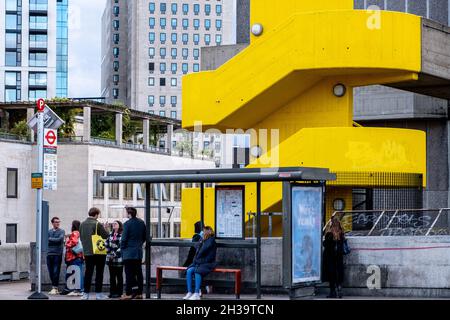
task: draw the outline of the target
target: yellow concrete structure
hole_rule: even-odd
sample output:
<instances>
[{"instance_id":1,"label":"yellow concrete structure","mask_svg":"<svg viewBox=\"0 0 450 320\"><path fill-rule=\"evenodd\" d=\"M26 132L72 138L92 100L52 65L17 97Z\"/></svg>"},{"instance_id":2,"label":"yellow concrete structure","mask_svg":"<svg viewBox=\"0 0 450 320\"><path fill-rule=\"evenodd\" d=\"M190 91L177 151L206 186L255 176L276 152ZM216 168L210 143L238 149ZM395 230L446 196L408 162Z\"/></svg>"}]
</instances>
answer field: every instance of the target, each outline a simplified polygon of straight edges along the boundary
<instances>
[{"instance_id":1,"label":"yellow concrete structure","mask_svg":"<svg viewBox=\"0 0 450 320\"><path fill-rule=\"evenodd\" d=\"M259 23L264 27L261 36L252 36L250 46L216 70L187 75L183 79L183 128L192 129L200 122L203 130L214 128L223 131L231 128L253 131L251 144L262 148L262 156L251 159L250 167L277 167L298 166L327 168L338 174L338 179L328 187L329 194L345 198L351 203L351 188L368 186L379 187L414 186L402 181L402 174L418 174L426 181L426 137L423 131L353 127L353 87L416 80L421 70L421 18L414 15L384 11L371 12L353 9L353 0L279 1L258 0L251 2L251 24ZM199 215L199 191L195 189L183 190L182 237L190 237ZM264 183L262 190L262 211L281 211L281 183ZM207 188L205 206L206 223L214 224L214 192ZM246 187L246 212L255 210L255 186L249 183ZM339 84L345 85L346 93L339 98L332 89ZM258 134L265 130L270 132L266 142ZM281 234L281 222L275 228L275 234ZM327 202L327 213L331 214L331 203ZM381 175L389 175L390 179L377 179Z\"/></svg>"}]
</instances>

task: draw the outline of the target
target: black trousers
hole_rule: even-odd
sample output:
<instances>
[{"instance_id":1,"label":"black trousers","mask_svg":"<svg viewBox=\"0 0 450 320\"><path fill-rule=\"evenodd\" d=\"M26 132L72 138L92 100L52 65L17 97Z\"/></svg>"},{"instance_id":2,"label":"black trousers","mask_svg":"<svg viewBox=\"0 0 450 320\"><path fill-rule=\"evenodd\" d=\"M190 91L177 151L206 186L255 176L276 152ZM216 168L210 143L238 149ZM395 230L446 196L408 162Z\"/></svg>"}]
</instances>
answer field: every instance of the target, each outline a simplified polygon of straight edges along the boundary
<instances>
[{"instance_id":1,"label":"black trousers","mask_svg":"<svg viewBox=\"0 0 450 320\"><path fill-rule=\"evenodd\" d=\"M93 255L89 256L85 256L86 269L85 273L84 286L84 293L90 293L90 291L92 280L94 269L96 273L95 282L95 292L98 293L102 292L103 286L103 277L106 260L106 255Z\"/></svg>"},{"instance_id":2,"label":"black trousers","mask_svg":"<svg viewBox=\"0 0 450 320\"><path fill-rule=\"evenodd\" d=\"M141 260L125 260L124 262L126 278L126 295L130 296L134 294L142 295L143 291L143 275L142 271Z\"/></svg>"},{"instance_id":3,"label":"black trousers","mask_svg":"<svg viewBox=\"0 0 450 320\"><path fill-rule=\"evenodd\" d=\"M110 294L113 295L122 295L123 293L123 267L121 266L111 266L110 264L109 268L110 278Z\"/></svg>"},{"instance_id":4,"label":"black trousers","mask_svg":"<svg viewBox=\"0 0 450 320\"><path fill-rule=\"evenodd\" d=\"M59 283L60 274L62 259L62 255L48 255L47 258L47 265L49 273L49 274L52 284L53 287L58 287Z\"/></svg>"}]
</instances>

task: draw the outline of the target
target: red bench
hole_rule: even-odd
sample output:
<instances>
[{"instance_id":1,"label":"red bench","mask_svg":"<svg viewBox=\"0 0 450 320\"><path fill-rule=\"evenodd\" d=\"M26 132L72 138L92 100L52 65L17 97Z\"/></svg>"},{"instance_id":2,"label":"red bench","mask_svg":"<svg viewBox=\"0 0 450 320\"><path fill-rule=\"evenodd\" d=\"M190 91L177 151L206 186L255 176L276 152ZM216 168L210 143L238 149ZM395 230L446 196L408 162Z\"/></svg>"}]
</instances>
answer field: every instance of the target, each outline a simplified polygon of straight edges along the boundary
<instances>
[{"instance_id":1,"label":"red bench","mask_svg":"<svg viewBox=\"0 0 450 320\"><path fill-rule=\"evenodd\" d=\"M163 277L163 270L172 271L184 271L188 269L186 267L164 266L157 266L156 269L156 287L158 294L158 298L161 298L162 283ZM241 270L239 269L230 269L216 268L211 272L220 273L234 273L235 279L235 291L236 299L240 299L241 283Z\"/></svg>"}]
</instances>

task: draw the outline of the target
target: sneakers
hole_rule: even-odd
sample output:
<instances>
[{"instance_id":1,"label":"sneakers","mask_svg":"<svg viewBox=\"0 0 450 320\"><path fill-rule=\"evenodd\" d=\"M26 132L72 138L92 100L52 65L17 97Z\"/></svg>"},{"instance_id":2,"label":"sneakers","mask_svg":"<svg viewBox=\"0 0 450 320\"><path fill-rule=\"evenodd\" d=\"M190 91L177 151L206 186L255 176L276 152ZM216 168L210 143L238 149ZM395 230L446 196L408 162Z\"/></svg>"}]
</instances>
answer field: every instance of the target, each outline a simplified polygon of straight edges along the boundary
<instances>
[{"instance_id":1,"label":"sneakers","mask_svg":"<svg viewBox=\"0 0 450 320\"><path fill-rule=\"evenodd\" d=\"M127 295L125 294L121 296L120 299L121 300L132 300L133 298L133 296L131 295Z\"/></svg>"},{"instance_id":2,"label":"sneakers","mask_svg":"<svg viewBox=\"0 0 450 320\"><path fill-rule=\"evenodd\" d=\"M101 293L96 293L96 300L105 300L109 298L105 295L106 294Z\"/></svg>"},{"instance_id":3,"label":"sneakers","mask_svg":"<svg viewBox=\"0 0 450 320\"><path fill-rule=\"evenodd\" d=\"M199 292L199 296L202 297L202 290L200 288Z\"/></svg>"},{"instance_id":4,"label":"sneakers","mask_svg":"<svg viewBox=\"0 0 450 320\"><path fill-rule=\"evenodd\" d=\"M71 292L66 295L69 296L81 296L82 294L81 292L77 291L71 291Z\"/></svg>"},{"instance_id":5,"label":"sneakers","mask_svg":"<svg viewBox=\"0 0 450 320\"><path fill-rule=\"evenodd\" d=\"M188 299L186 300L201 300L199 293L195 293Z\"/></svg>"},{"instance_id":6,"label":"sneakers","mask_svg":"<svg viewBox=\"0 0 450 320\"><path fill-rule=\"evenodd\" d=\"M188 292L183 298L183 300L187 300L194 294L189 292Z\"/></svg>"},{"instance_id":7,"label":"sneakers","mask_svg":"<svg viewBox=\"0 0 450 320\"><path fill-rule=\"evenodd\" d=\"M90 294L88 293L83 293L81 299L84 300L89 300L90 296Z\"/></svg>"},{"instance_id":8,"label":"sneakers","mask_svg":"<svg viewBox=\"0 0 450 320\"><path fill-rule=\"evenodd\" d=\"M58 288L54 287L52 289L48 294L51 295L58 295L59 293L59 292Z\"/></svg>"}]
</instances>

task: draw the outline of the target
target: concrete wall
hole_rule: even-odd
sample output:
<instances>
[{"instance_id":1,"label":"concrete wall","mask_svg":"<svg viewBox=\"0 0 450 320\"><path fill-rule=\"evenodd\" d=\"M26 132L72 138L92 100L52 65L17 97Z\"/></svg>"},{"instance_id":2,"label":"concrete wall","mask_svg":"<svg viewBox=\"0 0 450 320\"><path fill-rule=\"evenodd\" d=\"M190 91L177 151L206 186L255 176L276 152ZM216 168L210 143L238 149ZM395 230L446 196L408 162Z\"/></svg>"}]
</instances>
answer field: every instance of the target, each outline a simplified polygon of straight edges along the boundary
<instances>
[{"instance_id":1,"label":"concrete wall","mask_svg":"<svg viewBox=\"0 0 450 320\"><path fill-rule=\"evenodd\" d=\"M30 237L34 237L35 231L34 216L35 206L33 201L35 193L31 188L31 152L32 148L30 144L12 142L0 141L0 240L3 245L6 241L6 224L17 224L17 242L26 242L30 241ZM18 198L7 198L7 193L6 189L7 183L7 168L18 169Z\"/></svg>"},{"instance_id":2,"label":"concrete wall","mask_svg":"<svg viewBox=\"0 0 450 320\"><path fill-rule=\"evenodd\" d=\"M0 277L2 277L2 274L10 274L13 276L9 279L15 280L19 280L22 274L28 276L30 269L30 244L4 244L0 246Z\"/></svg>"}]
</instances>

